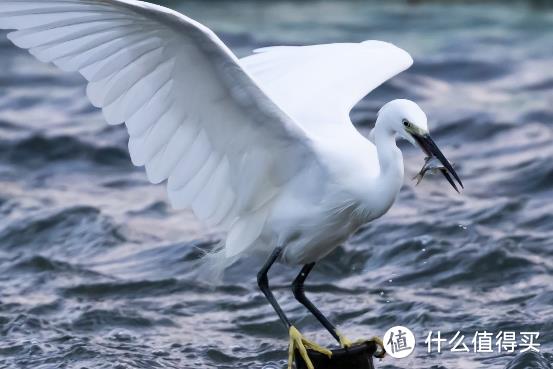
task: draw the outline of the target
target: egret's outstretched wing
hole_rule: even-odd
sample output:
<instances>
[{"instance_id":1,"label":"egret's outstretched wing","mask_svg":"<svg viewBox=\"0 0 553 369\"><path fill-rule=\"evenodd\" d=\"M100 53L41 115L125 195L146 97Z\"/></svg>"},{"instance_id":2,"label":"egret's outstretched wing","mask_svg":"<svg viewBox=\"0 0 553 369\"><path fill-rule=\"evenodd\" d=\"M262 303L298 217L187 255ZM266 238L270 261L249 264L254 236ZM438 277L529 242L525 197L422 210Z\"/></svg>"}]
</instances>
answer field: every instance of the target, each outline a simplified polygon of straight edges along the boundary
<instances>
[{"instance_id":1,"label":"egret's outstretched wing","mask_svg":"<svg viewBox=\"0 0 553 369\"><path fill-rule=\"evenodd\" d=\"M87 95L95 106L102 108L106 120L111 124L125 123L130 136L129 149L133 163L138 166L145 165L149 180L155 184L167 179L170 202L177 208L192 208L199 218L215 225L222 225L229 231L226 248L230 256L247 248L259 235L266 220L268 205L282 186L312 157L309 140L301 129L268 98L242 69L237 58L208 28L174 11L158 6L134 0L1 0L0 5L0 29L16 29L7 36L11 41L44 62L52 62L65 71L78 71L88 80Z\"/></svg>"},{"instance_id":2,"label":"egret's outstretched wing","mask_svg":"<svg viewBox=\"0 0 553 369\"><path fill-rule=\"evenodd\" d=\"M355 104L371 91L390 78L410 67L413 61L407 52L389 43L380 41L367 41L359 43L342 43L306 46L276 46L256 50L254 54L240 60L243 67L251 74L264 90L282 109L307 130L323 129L322 125L349 122L349 113Z\"/></svg>"}]
</instances>

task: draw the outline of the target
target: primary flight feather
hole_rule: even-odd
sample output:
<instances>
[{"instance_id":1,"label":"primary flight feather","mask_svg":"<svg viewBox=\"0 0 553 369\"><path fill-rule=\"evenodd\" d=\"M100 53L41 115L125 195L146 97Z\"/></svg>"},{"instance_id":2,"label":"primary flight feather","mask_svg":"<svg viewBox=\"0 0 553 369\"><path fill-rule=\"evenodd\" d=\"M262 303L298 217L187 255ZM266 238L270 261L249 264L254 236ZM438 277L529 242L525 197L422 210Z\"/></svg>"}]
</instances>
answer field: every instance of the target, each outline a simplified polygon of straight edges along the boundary
<instances>
[{"instance_id":1,"label":"primary flight feather","mask_svg":"<svg viewBox=\"0 0 553 369\"><path fill-rule=\"evenodd\" d=\"M126 124L130 137L128 145L133 164L145 167L149 180L155 184L166 180L170 202L176 208L191 208L200 219L230 231L234 239L254 241L263 222L257 218L263 216L270 201L308 158L313 156L307 134L269 98L243 69L234 54L206 27L180 14L159 6L135 1L90 1L84 0L24 1L3 1L0 5L0 28L18 29L7 36L17 46L28 49L39 60L52 63L66 71L78 71L88 80L87 94L93 105L101 109L108 124Z\"/></svg>"}]
</instances>

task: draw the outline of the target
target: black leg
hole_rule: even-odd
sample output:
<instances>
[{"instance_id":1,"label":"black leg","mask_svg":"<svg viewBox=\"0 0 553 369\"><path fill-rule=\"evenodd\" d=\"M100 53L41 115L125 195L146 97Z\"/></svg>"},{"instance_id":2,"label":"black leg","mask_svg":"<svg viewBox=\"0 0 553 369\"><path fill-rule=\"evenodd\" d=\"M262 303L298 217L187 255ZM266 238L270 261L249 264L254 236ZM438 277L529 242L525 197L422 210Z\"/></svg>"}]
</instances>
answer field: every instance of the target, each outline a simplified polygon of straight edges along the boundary
<instances>
[{"instance_id":1,"label":"black leg","mask_svg":"<svg viewBox=\"0 0 553 369\"><path fill-rule=\"evenodd\" d=\"M269 287L268 276L268 272L271 267L278 258L282 252L282 248L278 246L273 252L257 275L258 286L274 309L277 314L287 329L290 329L291 325L290 321L286 316L276 300Z\"/></svg>"},{"instance_id":2,"label":"black leg","mask_svg":"<svg viewBox=\"0 0 553 369\"><path fill-rule=\"evenodd\" d=\"M306 297L304 287L304 283L307 277L313 268L316 263L311 263L304 266L294 281L292 285L293 293L296 299L310 311L317 319L332 335L340 343L340 338L334 326L313 304L310 300Z\"/></svg>"}]
</instances>

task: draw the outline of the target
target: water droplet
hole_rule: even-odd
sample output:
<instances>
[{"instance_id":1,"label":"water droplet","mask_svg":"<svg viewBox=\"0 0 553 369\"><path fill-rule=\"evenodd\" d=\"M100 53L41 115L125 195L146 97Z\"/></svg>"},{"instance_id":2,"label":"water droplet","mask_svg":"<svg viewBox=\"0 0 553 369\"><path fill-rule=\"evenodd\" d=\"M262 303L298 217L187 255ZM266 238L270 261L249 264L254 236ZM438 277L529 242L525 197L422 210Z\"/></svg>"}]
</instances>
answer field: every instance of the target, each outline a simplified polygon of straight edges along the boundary
<instances>
[{"instance_id":1,"label":"water droplet","mask_svg":"<svg viewBox=\"0 0 553 369\"><path fill-rule=\"evenodd\" d=\"M115 330L110 333L110 339L122 342L127 342L133 340L133 336L128 331L124 330Z\"/></svg>"},{"instance_id":2,"label":"water droplet","mask_svg":"<svg viewBox=\"0 0 553 369\"><path fill-rule=\"evenodd\" d=\"M388 282L391 283L392 283L392 279L389 279Z\"/></svg>"},{"instance_id":3,"label":"water droplet","mask_svg":"<svg viewBox=\"0 0 553 369\"><path fill-rule=\"evenodd\" d=\"M425 252L426 250L426 248L422 248L422 250L420 251Z\"/></svg>"},{"instance_id":4,"label":"water droplet","mask_svg":"<svg viewBox=\"0 0 553 369\"><path fill-rule=\"evenodd\" d=\"M381 291L380 294L382 297L384 295L384 291Z\"/></svg>"},{"instance_id":5,"label":"water droplet","mask_svg":"<svg viewBox=\"0 0 553 369\"><path fill-rule=\"evenodd\" d=\"M466 228L468 227L462 224L459 224L458 227L464 230L468 229Z\"/></svg>"}]
</instances>

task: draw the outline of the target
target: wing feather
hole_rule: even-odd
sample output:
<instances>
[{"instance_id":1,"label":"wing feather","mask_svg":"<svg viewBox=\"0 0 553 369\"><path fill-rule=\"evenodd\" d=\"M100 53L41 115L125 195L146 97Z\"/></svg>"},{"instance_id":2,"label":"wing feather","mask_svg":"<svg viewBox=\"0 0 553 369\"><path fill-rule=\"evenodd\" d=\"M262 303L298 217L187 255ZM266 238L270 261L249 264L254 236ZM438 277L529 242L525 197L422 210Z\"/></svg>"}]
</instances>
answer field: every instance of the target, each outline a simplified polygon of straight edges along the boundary
<instances>
[{"instance_id":1,"label":"wing feather","mask_svg":"<svg viewBox=\"0 0 553 369\"><path fill-rule=\"evenodd\" d=\"M22 48L33 48L53 44L58 44L63 42L75 40L90 35L92 31L96 35L116 30L120 31L122 27L132 25L132 20L114 17L109 18L97 16L95 17L88 17L68 21L57 22L59 26L55 23L15 32L11 33L11 39L13 43ZM40 37L36 36L40 31Z\"/></svg>"},{"instance_id":2,"label":"wing feather","mask_svg":"<svg viewBox=\"0 0 553 369\"><path fill-rule=\"evenodd\" d=\"M278 46L259 49L252 55L241 59L242 66L249 72L272 99L307 131L313 134L324 132L326 125L334 126L349 122L349 114L352 108L366 95L385 81L408 68L412 63L412 58L407 52L387 42L369 40L359 43L341 43L305 46Z\"/></svg>"},{"instance_id":3,"label":"wing feather","mask_svg":"<svg viewBox=\"0 0 553 369\"><path fill-rule=\"evenodd\" d=\"M140 32L140 27L134 25L125 27L125 29L120 31L117 37L103 35L88 43L83 44L80 48L54 60L53 63L64 71L80 71L82 75L89 80L91 80L96 71L92 66L96 65L98 68L109 60L115 60L121 58L129 58L128 48L132 45L141 42L152 42L151 36L156 32L144 33ZM89 73L87 68L92 69Z\"/></svg>"},{"instance_id":4,"label":"wing feather","mask_svg":"<svg viewBox=\"0 0 553 369\"><path fill-rule=\"evenodd\" d=\"M260 235L268 213L266 204L275 196L281 186L296 174L287 167L289 162L304 161L310 155L314 159L309 138L301 128L273 103L241 67L237 58L208 28L180 14L163 7L133 0L9 0L0 3L0 29L15 29L7 36L16 45L27 50L41 61L50 62L67 71L78 71L88 80L87 94L92 104L102 109L108 124L125 123L129 133L129 150L133 163L145 167L149 180L155 183L167 180L170 203L177 208L191 207L199 218L229 231L233 235L227 252L234 254L247 249ZM267 177L268 170L275 171L274 175Z\"/></svg>"},{"instance_id":5,"label":"wing feather","mask_svg":"<svg viewBox=\"0 0 553 369\"><path fill-rule=\"evenodd\" d=\"M174 102L173 92L174 80L170 79L162 86L158 90L154 92L150 100L145 103L130 116L125 122L130 136L140 136L162 116L162 115ZM185 122L181 122L181 126L187 127L191 124L182 124Z\"/></svg>"}]
</instances>

